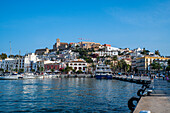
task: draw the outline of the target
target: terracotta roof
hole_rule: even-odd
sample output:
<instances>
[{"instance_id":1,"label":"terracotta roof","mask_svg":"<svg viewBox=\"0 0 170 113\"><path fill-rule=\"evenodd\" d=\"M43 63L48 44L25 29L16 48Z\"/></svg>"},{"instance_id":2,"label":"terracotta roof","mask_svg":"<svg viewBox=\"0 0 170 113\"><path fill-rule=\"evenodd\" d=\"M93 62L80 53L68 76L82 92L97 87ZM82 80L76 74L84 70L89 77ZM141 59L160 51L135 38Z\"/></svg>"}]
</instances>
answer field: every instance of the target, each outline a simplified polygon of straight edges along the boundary
<instances>
[{"instance_id":1,"label":"terracotta roof","mask_svg":"<svg viewBox=\"0 0 170 113\"><path fill-rule=\"evenodd\" d=\"M46 49L38 49L35 51L46 51Z\"/></svg>"},{"instance_id":2,"label":"terracotta roof","mask_svg":"<svg viewBox=\"0 0 170 113\"><path fill-rule=\"evenodd\" d=\"M60 45L68 45L68 43L61 42Z\"/></svg>"}]
</instances>

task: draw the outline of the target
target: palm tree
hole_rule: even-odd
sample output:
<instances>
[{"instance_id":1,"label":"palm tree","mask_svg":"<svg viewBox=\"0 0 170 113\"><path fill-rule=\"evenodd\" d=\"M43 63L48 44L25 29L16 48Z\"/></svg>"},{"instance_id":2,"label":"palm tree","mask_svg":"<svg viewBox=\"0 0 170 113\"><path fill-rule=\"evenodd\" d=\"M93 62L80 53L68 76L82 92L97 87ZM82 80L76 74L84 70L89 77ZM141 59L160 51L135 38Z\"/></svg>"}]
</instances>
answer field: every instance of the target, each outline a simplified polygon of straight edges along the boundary
<instances>
[{"instance_id":1,"label":"palm tree","mask_svg":"<svg viewBox=\"0 0 170 113\"><path fill-rule=\"evenodd\" d=\"M166 69L167 73L168 71L168 75L169 77L170 66L167 66Z\"/></svg>"},{"instance_id":2,"label":"palm tree","mask_svg":"<svg viewBox=\"0 0 170 113\"><path fill-rule=\"evenodd\" d=\"M66 73L67 73L72 70L72 67L68 67L68 65L65 69Z\"/></svg>"},{"instance_id":3,"label":"palm tree","mask_svg":"<svg viewBox=\"0 0 170 113\"><path fill-rule=\"evenodd\" d=\"M168 75L169 77L170 65L170 60L168 60L168 66L166 67L166 71L168 71Z\"/></svg>"},{"instance_id":4,"label":"palm tree","mask_svg":"<svg viewBox=\"0 0 170 113\"><path fill-rule=\"evenodd\" d=\"M51 72L54 72L54 69L51 69Z\"/></svg>"},{"instance_id":5,"label":"palm tree","mask_svg":"<svg viewBox=\"0 0 170 113\"><path fill-rule=\"evenodd\" d=\"M95 70L96 66L96 64L95 66L93 62L91 66L93 68L93 72Z\"/></svg>"},{"instance_id":6,"label":"palm tree","mask_svg":"<svg viewBox=\"0 0 170 113\"><path fill-rule=\"evenodd\" d=\"M126 74L127 69L128 71L128 66L124 59L123 59L119 61L118 62L118 67L121 72L122 68Z\"/></svg>"},{"instance_id":7,"label":"palm tree","mask_svg":"<svg viewBox=\"0 0 170 113\"><path fill-rule=\"evenodd\" d=\"M114 71L115 73L115 67L116 69L115 64L116 60L117 62L117 56L113 56L115 57L112 57L113 63L114 61L114 67L113 65Z\"/></svg>"},{"instance_id":8,"label":"palm tree","mask_svg":"<svg viewBox=\"0 0 170 113\"><path fill-rule=\"evenodd\" d=\"M154 61L151 65L152 69L158 70L156 71L159 72L159 70L163 67L160 65L161 64Z\"/></svg>"}]
</instances>

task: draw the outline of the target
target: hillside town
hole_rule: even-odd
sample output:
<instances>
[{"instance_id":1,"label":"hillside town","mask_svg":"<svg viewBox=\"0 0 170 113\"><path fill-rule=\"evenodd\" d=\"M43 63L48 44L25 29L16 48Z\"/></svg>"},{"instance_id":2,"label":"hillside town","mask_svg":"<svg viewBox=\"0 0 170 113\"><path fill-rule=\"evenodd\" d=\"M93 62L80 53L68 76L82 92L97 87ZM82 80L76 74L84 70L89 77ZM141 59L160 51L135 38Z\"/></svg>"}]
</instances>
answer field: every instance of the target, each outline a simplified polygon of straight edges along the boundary
<instances>
[{"instance_id":1,"label":"hillside town","mask_svg":"<svg viewBox=\"0 0 170 113\"><path fill-rule=\"evenodd\" d=\"M156 51L152 52L144 48L134 48L136 49L123 48L125 49L113 47L109 44L102 44L94 42L87 42L83 41L76 43L72 42L70 43L62 42L61 43L59 38L57 38L55 43L54 44L52 49L46 48L37 49L36 48L35 53L28 53L23 56L19 55L11 55L7 56L4 52L0 56L0 71L3 72L12 72L14 71L19 73L24 72L35 72L39 73L52 72L58 72L66 74L74 74L74 73L78 74L82 73L87 74L94 74L94 71L99 62L103 61L105 65L110 65L113 74L123 74L129 73L138 74L157 73L164 74L169 72L170 68L169 64L168 66L168 61L170 60L170 56L161 56L159 50L154 50Z\"/></svg>"}]
</instances>

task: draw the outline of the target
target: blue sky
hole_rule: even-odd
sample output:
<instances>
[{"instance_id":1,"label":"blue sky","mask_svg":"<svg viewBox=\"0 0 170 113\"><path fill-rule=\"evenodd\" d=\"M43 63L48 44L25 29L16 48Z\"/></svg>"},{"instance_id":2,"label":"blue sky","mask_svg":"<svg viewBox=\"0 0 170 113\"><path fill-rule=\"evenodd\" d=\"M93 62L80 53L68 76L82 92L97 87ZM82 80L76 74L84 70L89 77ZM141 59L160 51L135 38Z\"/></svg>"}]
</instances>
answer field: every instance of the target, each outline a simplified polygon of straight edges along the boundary
<instances>
[{"instance_id":1,"label":"blue sky","mask_svg":"<svg viewBox=\"0 0 170 113\"><path fill-rule=\"evenodd\" d=\"M162 55L170 55L170 0L0 0L0 53L4 52L9 55L10 51L9 41L11 41L12 50L12 54L19 54L20 49L22 55L29 52L35 52L36 49L45 48L45 47L52 48L52 47L56 40L56 38L60 38L61 42L79 42L78 38L82 37L82 38L86 39L103 44L110 44L114 47L124 48L128 47L132 49L139 47L148 49L154 51L159 49Z\"/></svg>"}]
</instances>

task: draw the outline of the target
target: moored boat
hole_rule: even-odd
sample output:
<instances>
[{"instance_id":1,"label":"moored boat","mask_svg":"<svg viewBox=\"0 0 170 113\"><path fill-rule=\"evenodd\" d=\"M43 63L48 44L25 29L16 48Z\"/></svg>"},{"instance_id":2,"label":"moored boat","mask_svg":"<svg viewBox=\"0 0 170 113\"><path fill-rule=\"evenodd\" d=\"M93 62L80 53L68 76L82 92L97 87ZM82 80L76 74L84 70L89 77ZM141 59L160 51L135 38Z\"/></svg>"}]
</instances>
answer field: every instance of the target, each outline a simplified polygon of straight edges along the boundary
<instances>
[{"instance_id":1,"label":"moored boat","mask_svg":"<svg viewBox=\"0 0 170 113\"><path fill-rule=\"evenodd\" d=\"M95 74L95 78L98 79L112 79L112 72L109 65L106 65L102 63L96 66Z\"/></svg>"},{"instance_id":2,"label":"moored boat","mask_svg":"<svg viewBox=\"0 0 170 113\"><path fill-rule=\"evenodd\" d=\"M8 75L0 76L0 80L14 80L23 79L23 76L19 74L10 74Z\"/></svg>"},{"instance_id":3,"label":"moored boat","mask_svg":"<svg viewBox=\"0 0 170 113\"><path fill-rule=\"evenodd\" d=\"M34 79L38 77L33 73L23 73L25 74L21 74L23 75L23 79Z\"/></svg>"}]
</instances>

